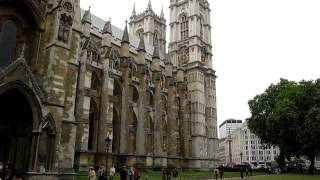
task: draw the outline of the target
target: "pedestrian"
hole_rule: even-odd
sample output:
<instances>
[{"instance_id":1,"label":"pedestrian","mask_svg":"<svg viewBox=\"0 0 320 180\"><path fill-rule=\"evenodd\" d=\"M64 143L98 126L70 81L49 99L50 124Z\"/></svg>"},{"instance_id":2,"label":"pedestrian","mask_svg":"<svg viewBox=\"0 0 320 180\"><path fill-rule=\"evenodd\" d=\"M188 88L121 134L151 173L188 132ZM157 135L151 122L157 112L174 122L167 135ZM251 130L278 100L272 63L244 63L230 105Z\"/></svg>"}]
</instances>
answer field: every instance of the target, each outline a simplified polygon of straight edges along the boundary
<instances>
[{"instance_id":1,"label":"pedestrian","mask_svg":"<svg viewBox=\"0 0 320 180\"><path fill-rule=\"evenodd\" d=\"M132 168L131 166L128 170L127 175L129 180L133 180L134 174L133 166Z\"/></svg>"},{"instance_id":2,"label":"pedestrian","mask_svg":"<svg viewBox=\"0 0 320 180\"><path fill-rule=\"evenodd\" d=\"M115 168L113 164L110 168L109 173L109 180L113 180L115 175Z\"/></svg>"},{"instance_id":3,"label":"pedestrian","mask_svg":"<svg viewBox=\"0 0 320 180\"><path fill-rule=\"evenodd\" d=\"M250 176L254 175L253 174L252 168L250 166L249 170L250 172Z\"/></svg>"},{"instance_id":4,"label":"pedestrian","mask_svg":"<svg viewBox=\"0 0 320 180\"><path fill-rule=\"evenodd\" d=\"M162 171L162 180L167 180L167 175L166 168L163 168Z\"/></svg>"},{"instance_id":5,"label":"pedestrian","mask_svg":"<svg viewBox=\"0 0 320 180\"><path fill-rule=\"evenodd\" d=\"M96 173L93 167L90 167L89 170L89 176L88 174L89 180L96 180Z\"/></svg>"},{"instance_id":6,"label":"pedestrian","mask_svg":"<svg viewBox=\"0 0 320 180\"><path fill-rule=\"evenodd\" d=\"M219 173L219 169L217 168L215 168L214 171L215 179L218 180Z\"/></svg>"},{"instance_id":7,"label":"pedestrian","mask_svg":"<svg viewBox=\"0 0 320 180\"><path fill-rule=\"evenodd\" d=\"M249 171L247 166L245 170L246 172L246 177L249 177Z\"/></svg>"},{"instance_id":8,"label":"pedestrian","mask_svg":"<svg viewBox=\"0 0 320 180\"><path fill-rule=\"evenodd\" d=\"M0 179L3 179L4 171L4 167L5 169L4 164L3 162L2 162L0 162Z\"/></svg>"},{"instance_id":9,"label":"pedestrian","mask_svg":"<svg viewBox=\"0 0 320 180\"><path fill-rule=\"evenodd\" d=\"M134 174L134 180L139 180L140 178L140 173L138 169L135 169Z\"/></svg>"},{"instance_id":10,"label":"pedestrian","mask_svg":"<svg viewBox=\"0 0 320 180\"><path fill-rule=\"evenodd\" d=\"M121 168L120 175L120 180L127 180L127 171L126 166L124 166Z\"/></svg>"},{"instance_id":11,"label":"pedestrian","mask_svg":"<svg viewBox=\"0 0 320 180\"><path fill-rule=\"evenodd\" d=\"M243 170L244 171L243 167L240 168L240 175L242 180L244 176L243 172L244 174Z\"/></svg>"},{"instance_id":12,"label":"pedestrian","mask_svg":"<svg viewBox=\"0 0 320 180\"><path fill-rule=\"evenodd\" d=\"M169 169L168 168L166 172L167 174L167 180L171 180L171 170Z\"/></svg>"},{"instance_id":13,"label":"pedestrian","mask_svg":"<svg viewBox=\"0 0 320 180\"><path fill-rule=\"evenodd\" d=\"M106 173L104 165L102 163L99 167L98 172L98 180L106 180L106 177L104 176L106 175L105 171Z\"/></svg>"},{"instance_id":14,"label":"pedestrian","mask_svg":"<svg viewBox=\"0 0 320 180\"><path fill-rule=\"evenodd\" d=\"M178 170L175 168L174 167L172 174L174 180L177 180L178 176Z\"/></svg>"},{"instance_id":15,"label":"pedestrian","mask_svg":"<svg viewBox=\"0 0 320 180\"><path fill-rule=\"evenodd\" d=\"M222 180L224 172L223 170L223 166L221 166L219 167L220 179Z\"/></svg>"},{"instance_id":16,"label":"pedestrian","mask_svg":"<svg viewBox=\"0 0 320 180\"><path fill-rule=\"evenodd\" d=\"M15 172L15 168L14 167L11 163L12 162L8 161L7 162L4 169L4 180L12 180Z\"/></svg>"}]
</instances>

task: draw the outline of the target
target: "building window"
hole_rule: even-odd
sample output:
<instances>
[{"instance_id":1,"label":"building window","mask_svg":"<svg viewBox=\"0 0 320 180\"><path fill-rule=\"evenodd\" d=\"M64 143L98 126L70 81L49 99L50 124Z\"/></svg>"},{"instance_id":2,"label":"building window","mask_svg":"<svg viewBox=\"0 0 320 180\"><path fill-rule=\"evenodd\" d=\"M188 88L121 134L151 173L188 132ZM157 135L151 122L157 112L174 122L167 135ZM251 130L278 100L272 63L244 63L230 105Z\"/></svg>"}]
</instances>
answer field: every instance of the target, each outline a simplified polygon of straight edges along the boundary
<instances>
[{"instance_id":1,"label":"building window","mask_svg":"<svg viewBox=\"0 0 320 180\"><path fill-rule=\"evenodd\" d=\"M200 18L200 36L202 40L203 38L203 18Z\"/></svg>"},{"instance_id":2,"label":"building window","mask_svg":"<svg viewBox=\"0 0 320 180\"><path fill-rule=\"evenodd\" d=\"M186 15L182 16L181 21L181 40L183 40L187 39L189 35L188 32L188 28L189 28L188 24L188 20L186 16L184 16Z\"/></svg>"},{"instance_id":3,"label":"building window","mask_svg":"<svg viewBox=\"0 0 320 180\"><path fill-rule=\"evenodd\" d=\"M15 51L17 34L17 27L15 22L11 20L6 20L8 21L4 21L2 25L1 23L0 40L0 64L2 65L6 65L11 64L9 63L13 61L15 55Z\"/></svg>"}]
</instances>

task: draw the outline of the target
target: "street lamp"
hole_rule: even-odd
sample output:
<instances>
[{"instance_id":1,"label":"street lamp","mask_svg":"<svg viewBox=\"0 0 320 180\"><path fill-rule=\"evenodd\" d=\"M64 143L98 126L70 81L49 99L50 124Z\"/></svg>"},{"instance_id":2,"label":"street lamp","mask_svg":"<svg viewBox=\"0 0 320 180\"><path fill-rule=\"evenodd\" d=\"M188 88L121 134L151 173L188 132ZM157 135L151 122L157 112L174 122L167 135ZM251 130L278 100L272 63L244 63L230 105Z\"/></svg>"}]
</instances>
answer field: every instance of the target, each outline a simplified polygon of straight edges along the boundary
<instances>
[{"instance_id":1,"label":"street lamp","mask_svg":"<svg viewBox=\"0 0 320 180\"><path fill-rule=\"evenodd\" d=\"M242 165L242 158L243 154L244 153L240 152L241 163Z\"/></svg>"},{"instance_id":2,"label":"street lamp","mask_svg":"<svg viewBox=\"0 0 320 180\"><path fill-rule=\"evenodd\" d=\"M111 143L111 139L110 139L108 134L106 140L105 138L106 146L107 153L106 156L106 171L105 174L107 180L108 177L108 156L110 144Z\"/></svg>"}]
</instances>

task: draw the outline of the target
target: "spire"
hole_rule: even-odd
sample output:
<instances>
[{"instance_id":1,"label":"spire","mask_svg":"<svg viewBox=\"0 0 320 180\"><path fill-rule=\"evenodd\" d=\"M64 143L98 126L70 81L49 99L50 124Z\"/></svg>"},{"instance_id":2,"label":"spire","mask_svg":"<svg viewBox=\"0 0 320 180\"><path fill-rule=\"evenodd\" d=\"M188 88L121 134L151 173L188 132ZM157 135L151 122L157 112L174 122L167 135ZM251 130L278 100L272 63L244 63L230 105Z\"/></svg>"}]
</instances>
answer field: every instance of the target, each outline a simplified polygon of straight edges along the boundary
<instances>
[{"instance_id":1,"label":"spire","mask_svg":"<svg viewBox=\"0 0 320 180\"><path fill-rule=\"evenodd\" d=\"M153 56L152 58L154 58L152 59L156 58L160 59L159 53L159 49L157 43L154 47Z\"/></svg>"},{"instance_id":2,"label":"spire","mask_svg":"<svg viewBox=\"0 0 320 180\"><path fill-rule=\"evenodd\" d=\"M144 39L142 35L140 38L139 46L138 47L138 51L142 51L146 52L145 47Z\"/></svg>"},{"instance_id":3,"label":"spire","mask_svg":"<svg viewBox=\"0 0 320 180\"><path fill-rule=\"evenodd\" d=\"M81 21L83 23L85 23L92 24L91 19L91 12L90 11L91 7L89 5L89 9L85 11L84 15Z\"/></svg>"},{"instance_id":4,"label":"spire","mask_svg":"<svg viewBox=\"0 0 320 180\"><path fill-rule=\"evenodd\" d=\"M136 10L135 3L134 1L134 5L131 17L137 16L136 15Z\"/></svg>"},{"instance_id":5,"label":"spire","mask_svg":"<svg viewBox=\"0 0 320 180\"><path fill-rule=\"evenodd\" d=\"M127 19L126 22L125 28L123 33L122 42L120 43L125 43L125 42L129 44L130 44L128 31L127 24Z\"/></svg>"},{"instance_id":6,"label":"spire","mask_svg":"<svg viewBox=\"0 0 320 180\"><path fill-rule=\"evenodd\" d=\"M146 11L152 11L152 9L151 0L149 0L148 5Z\"/></svg>"},{"instance_id":7,"label":"spire","mask_svg":"<svg viewBox=\"0 0 320 180\"><path fill-rule=\"evenodd\" d=\"M102 34L104 34L108 33L112 35L112 29L111 18L108 19L110 20L106 22L102 31Z\"/></svg>"},{"instance_id":8,"label":"spire","mask_svg":"<svg viewBox=\"0 0 320 180\"><path fill-rule=\"evenodd\" d=\"M164 14L163 5L162 5L160 17L164 19Z\"/></svg>"}]
</instances>

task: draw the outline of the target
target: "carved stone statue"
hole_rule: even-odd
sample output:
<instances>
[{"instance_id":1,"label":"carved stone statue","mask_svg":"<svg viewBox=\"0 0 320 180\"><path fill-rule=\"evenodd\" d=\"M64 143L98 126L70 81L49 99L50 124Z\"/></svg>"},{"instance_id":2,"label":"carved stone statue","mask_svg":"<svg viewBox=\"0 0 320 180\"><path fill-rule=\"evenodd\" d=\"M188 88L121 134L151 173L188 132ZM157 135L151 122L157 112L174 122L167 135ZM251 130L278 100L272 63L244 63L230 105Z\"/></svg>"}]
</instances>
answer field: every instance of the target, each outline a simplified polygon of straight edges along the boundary
<instances>
[{"instance_id":1,"label":"carved stone statue","mask_svg":"<svg viewBox=\"0 0 320 180\"><path fill-rule=\"evenodd\" d=\"M66 43L69 41L69 36L72 25L72 22L73 20L71 16L67 16L66 14L62 14L60 18L59 29L58 36L58 40L63 42Z\"/></svg>"}]
</instances>

